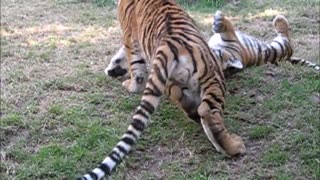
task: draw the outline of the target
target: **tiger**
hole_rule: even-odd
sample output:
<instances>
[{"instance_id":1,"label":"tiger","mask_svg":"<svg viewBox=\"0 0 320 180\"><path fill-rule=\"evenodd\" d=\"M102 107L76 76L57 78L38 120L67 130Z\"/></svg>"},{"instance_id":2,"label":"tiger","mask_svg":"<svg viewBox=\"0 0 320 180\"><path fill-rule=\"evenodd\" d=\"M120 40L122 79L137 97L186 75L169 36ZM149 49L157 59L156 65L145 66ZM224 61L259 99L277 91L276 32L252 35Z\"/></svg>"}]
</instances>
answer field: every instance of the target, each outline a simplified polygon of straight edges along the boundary
<instances>
[{"instance_id":1,"label":"tiger","mask_svg":"<svg viewBox=\"0 0 320 180\"><path fill-rule=\"evenodd\" d=\"M125 55L129 65L129 70L130 78L124 81L122 85L130 92L134 93L142 91L142 97L138 106L132 118L132 121L127 130L108 156L102 162L99 166L83 176L78 178L84 180L100 179L106 175L111 175L111 173L132 148L139 138L141 134L150 122L151 115L155 112L160 102L160 98L165 94L177 105L192 119L201 124L206 135L217 151L229 156L233 156L244 154L246 150L244 143L240 136L229 132L225 126L223 116L226 89L223 71L222 64L212 52L191 17L173 0L120 0L118 3L118 18L123 35L123 42ZM147 66L148 61L151 65L151 69L148 73Z\"/></svg>"},{"instance_id":2,"label":"tiger","mask_svg":"<svg viewBox=\"0 0 320 180\"><path fill-rule=\"evenodd\" d=\"M289 34L289 24L287 19L282 15L277 15L273 20L273 25L277 35L270 44L239 31L236 31L231 21L221 11L217 11L214 16L212 28L214 35L209 39L208 44L213 52L223 64L223 68L226 73L231 71L236 72L250 66L258 66L267 63L278 65L279 61L287 61L294 65L296 64L303 65L313 68L316 70L320 70L320 65L301 58L292 56L294 52ZM124 76L128 73L128 63L125 57L124 49L123 45L112 58L104 71L106 75L113 77Z\"/></svg>"},{"instance_id":3,"label":"tiger","mask_svg":"<svg viewBox=\"0 0 320 180\"><path fill-rule=\"evenodd\" d=\"M320 65L316 64L304 59L295 57L292 56L294 52L289 33L289 23L285 16L281 15L277 15L273 20L273 26L277 35L270 44L255 38L239 31L236 31L231 21L221 11L217 11L214 16L212 29L215 34L212 36L208 42L209 47L219 56L221 61L223 61L224 69L238 69L240 70L250 66L257 66L268 63L278 65L282 61L287 61L293 64L299 64L308 66L320 71Z\"/></svg>"}]
</instances>

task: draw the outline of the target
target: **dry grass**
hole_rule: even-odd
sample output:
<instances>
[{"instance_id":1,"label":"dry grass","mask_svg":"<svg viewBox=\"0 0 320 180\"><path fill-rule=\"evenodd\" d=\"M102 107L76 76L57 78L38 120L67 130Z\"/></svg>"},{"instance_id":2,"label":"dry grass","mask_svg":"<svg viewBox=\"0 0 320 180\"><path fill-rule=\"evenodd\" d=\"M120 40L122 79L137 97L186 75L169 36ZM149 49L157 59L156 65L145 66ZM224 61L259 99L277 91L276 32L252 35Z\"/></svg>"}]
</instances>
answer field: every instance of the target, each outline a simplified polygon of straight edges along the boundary
<instances>
[{"instance_id":1,"label":"dry grass","mask_svg":"<svg viewBox=\"0 0 320 180\"><path fill-rule=\"evenodd\" d=\"M105 76L103 71L112 56L120 46L120 34L114 7L97 7L89 1L67 0L32 0L28 1L16 0L2 0L1 5L1 122L1 179L70 179L95 166L114 145L129 123L130 117L139 100L139 95L130 95L121 88L120 81ZM153 118L153 122L135 149L114 174L113 179L318 179L320 170L320 146L319 142L320 128L319 102L320 74L305 67L296 67L283 63L279 67L265 66L249 69L234 76L227 81L229 92L227 96L226 123L230 130L244 137L248 151L247 155L233 159L226 158L214 150L199 126L185 119L183 115L177 108L165 101ZM296 55L316 62L320 62L319 47L319 4L317 0L247 1L243 0L238 6L228 5L222 8L226 14L230 14L238 29L270 41L275 35L272 31L272 17L280 12L289 18ZM205 8L189 11L196 20L207 39L211 34L211 15L215 10Z\"/></svg>"}]
</instances>

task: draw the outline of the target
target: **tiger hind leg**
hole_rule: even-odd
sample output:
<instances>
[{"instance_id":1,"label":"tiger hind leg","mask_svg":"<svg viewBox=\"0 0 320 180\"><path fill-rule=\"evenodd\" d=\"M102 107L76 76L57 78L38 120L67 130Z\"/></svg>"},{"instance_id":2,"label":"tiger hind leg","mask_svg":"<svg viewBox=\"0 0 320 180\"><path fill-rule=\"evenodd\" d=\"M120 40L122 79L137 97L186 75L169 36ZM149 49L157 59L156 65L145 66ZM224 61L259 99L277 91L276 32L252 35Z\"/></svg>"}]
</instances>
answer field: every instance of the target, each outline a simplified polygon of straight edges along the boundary
<instances>
[{"instance_id":1,"label":"tiger hind leg","mask_svg":"<svg viewBox=\"0 0 320 180\"><path fill-rule=\"evenodd\" d=\"M214 20L212 28L213 29L215 33L223 33L232 32L232 33L234 32L234 28L232 22L226 17L225 16L221 11L217 11L214 16Z\"/></svg>"},{"instance_id":2,"label":"tiger hind leg","mask_svg":"<svg viewBox=\"0 0 320 180\"><path fill-rule=\"evenodd\" d=\"M230 156L234 156L240 154L245 154L246 150L244 143L240 137L236 135L229 132L225 126L223 117L222 112L224 102L223 93L221 87L217 87L218 81L213 78L206 82L202 88L206 90L203 92L202 101L198 109L198 113L201 118L201 123L206 134L208 138L217 150L217 151L221 152Z\"/></svg>"},{"instance_id":3,"label":"tiger hind leg","mask_svg":"<svg viewBox=\"0 0 320 180\"><path fill-rule=\"evenodd\" d=\"M277 15L274 19L273 21L273 25L277 34L279 35L286 36L284 37L289 38L289 25L288 20L284 17L286 16L281 15Z\"/></svg>"},{"instance_id":4,"label":"tiger hind leg","mask_svg":"<svg viewBox=\"0 0 320 180\"><path fill-rule=\"evenodd\" d=\"M172 82L166 87L166 93L172 101L176 104L181 107L181 108L188 117L197 123L200 123L200 117L197 111L197 109L200 103L200 96L194 95L193 94L190 90L186 88L182 88L178 85Z\"/></svg>"}]
</instances>

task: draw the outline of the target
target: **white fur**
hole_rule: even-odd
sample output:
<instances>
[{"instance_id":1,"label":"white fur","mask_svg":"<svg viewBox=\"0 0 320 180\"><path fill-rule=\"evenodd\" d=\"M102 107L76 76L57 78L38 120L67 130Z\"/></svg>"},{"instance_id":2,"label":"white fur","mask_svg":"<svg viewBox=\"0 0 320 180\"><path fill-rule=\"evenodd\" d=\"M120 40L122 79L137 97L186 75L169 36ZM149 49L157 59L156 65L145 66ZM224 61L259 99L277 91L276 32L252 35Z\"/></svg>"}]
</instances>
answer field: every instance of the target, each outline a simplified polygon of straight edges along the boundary
<instances>
[{"instance_id":1,"label":"white fur","mask_svg":"<svg viewBox=\"0 0 320 180\"><path fill-rule=\"evenodd\" d=\"M106 75L108 75L108 71L113 69L116 65L120 65L123 69L128 69L128 63L125 56L125 48L123 45L118 51L112 58L110 62L107 67L104 71ZM121 59L120 63L116 63L114 62L118 59Z\"/></svg>"}]
</instances>

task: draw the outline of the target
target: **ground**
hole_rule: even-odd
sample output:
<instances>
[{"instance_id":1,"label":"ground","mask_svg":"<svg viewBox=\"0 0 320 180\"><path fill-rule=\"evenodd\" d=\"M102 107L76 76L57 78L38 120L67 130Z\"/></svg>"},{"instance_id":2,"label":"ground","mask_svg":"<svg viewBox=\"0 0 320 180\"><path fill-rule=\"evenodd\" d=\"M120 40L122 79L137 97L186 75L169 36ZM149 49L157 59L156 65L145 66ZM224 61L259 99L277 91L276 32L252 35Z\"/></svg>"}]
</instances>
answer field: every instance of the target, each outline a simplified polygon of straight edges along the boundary
<instances>
[{"instance_id":1,"label":"ground","mask_svg":"<svg viewBox=\"0 0 320 180\"><path fill-rule=\"evenodd\" d=\"M121 86L122 79L113 79L105 75L103 71L112 56L121 45L119 25L115 17L116 11L114 6L99 7L90 1L76 0L2 0L1 5L1 170L0 179L72 179L96 166L114 146L130 122L131 116L139 101L140 96L127 93ZM185 118L181 111L164 98L160 108L154 116L149 129L145 131L142 138L113 175L111 179L277 179L320 179L320 122L319 118L320 98L320 73L308 68L282 63L278 66L267 65L248 69L235 75L227 80L228 92L226 98L225 122L228 128L243 137L247 148L247 154L236 158L228 158L217 152L207 139L200 126ZM291 33L295 48L295 56L299 56L319 63L319 33L320 13L318 0L282 0L256 1L242 0L238 5L228 4L219 8L231 17L238 29L266 40L270 40L276 35L272 30L272 19L277 14L284 14L290 22ZM212 7L187 7L188 11L197 22L206 38L210 38L212 15L216 9Z\"/></svg>"}]
</instances>

